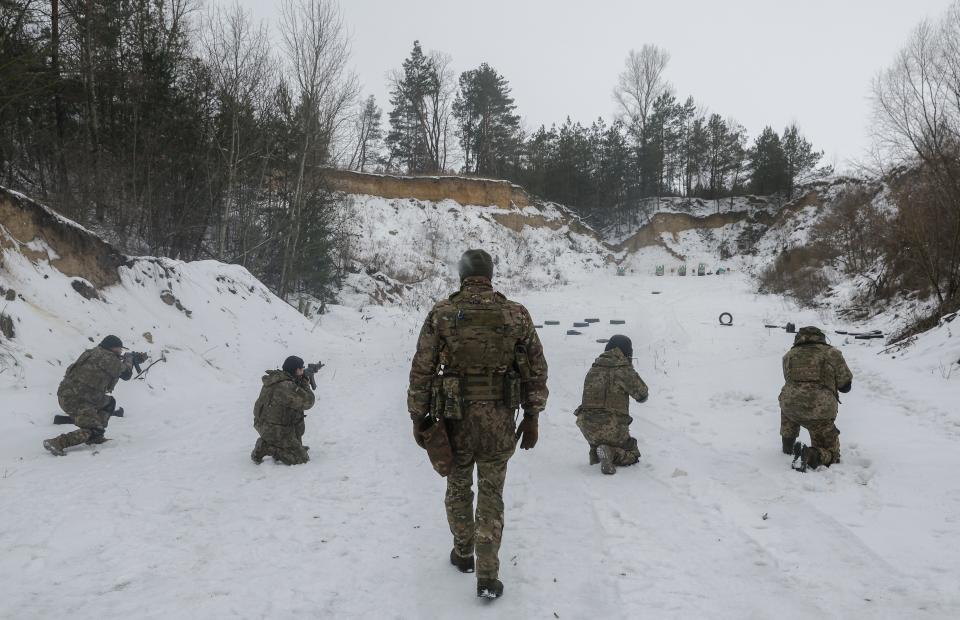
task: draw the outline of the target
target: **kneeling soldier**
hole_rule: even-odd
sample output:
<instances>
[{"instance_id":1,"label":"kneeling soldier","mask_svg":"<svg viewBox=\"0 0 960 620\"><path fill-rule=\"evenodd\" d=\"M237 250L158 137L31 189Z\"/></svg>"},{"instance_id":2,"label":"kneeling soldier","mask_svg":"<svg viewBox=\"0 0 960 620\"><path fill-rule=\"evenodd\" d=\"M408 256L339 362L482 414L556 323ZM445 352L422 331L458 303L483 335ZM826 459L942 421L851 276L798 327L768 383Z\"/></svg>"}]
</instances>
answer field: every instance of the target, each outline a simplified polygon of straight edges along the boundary
<instances>
[{"instance_id":1,"label":"kneeling soldier","mask_svg":"<svg viewBox=\"0 0 960 620\"><path fill-rule=\"evenodd\" d=\"M607 342L604 353L595 360L584 381L582 404L576 411L577 424L590 446L589 460L591 465L600 463L603 474L615 474L616 465L625 466L635 464L640 458L637 441L629 435L629 425L633 421L629 414L629 397L641 403L647 400L649 390L632 365L632 342L626 335L615 335Z\"/></svg>"},{"instance_id":2,"label":"kneeling soldier","mask_svg":"<svg viewBox=\"0 0 960 620\"><path fill-rule=\"evenodd\" d=\"M275 461L290 465L306 463L309 459L307 448L302 443L302 437L305 431L305 410L314 406L315 398L308 377L304 375L304 362L300 357L290 356L284 362L281 370L269 370L262 378L263 386L254 408L254 426L260 436L250 457L255 463L260 464L265 456L272 456Z\"/></svg>"},{"instance_id":3,"label":"kneeling soldier","mask_svg":"<svg viewBox=\"0 0 960 620\"><path fill-rule=\"evenodd\" d=\"M779 396L781 411L781 433L783 452L802 459L799 471L805 471L807 467L829 466L838 461L840 456L839 431L835 424L839 401L838 392L846 393L850 391L852 383L852 374L839 350L827 344L825 335L818 327L807 326L800 329L795 337L793 347L784 355L782 365L785 382ZM810 434L811 446L805 446L796 441L801 427L806 428Z\"/></svg>"},{"instance_id":4,"label":"kneeling soldier","mask_svg":"<svg viewBox=\"0 0 960 620\"><path fill-rule=\"evenodd\" d=\"M56 456L64 456L66 449L83 443L98 444L106 441L105 432L109 419L115 410L116 402L110 394L120 379L129 380L132 376L134 362L140 363L143 359L134 359L134 353L123 354L123 343L117 336L108 335L99 345L84 352L67 370L57 392L59 405L79 428L43 442L44 448Z\"/></svg>"}]
</instances>

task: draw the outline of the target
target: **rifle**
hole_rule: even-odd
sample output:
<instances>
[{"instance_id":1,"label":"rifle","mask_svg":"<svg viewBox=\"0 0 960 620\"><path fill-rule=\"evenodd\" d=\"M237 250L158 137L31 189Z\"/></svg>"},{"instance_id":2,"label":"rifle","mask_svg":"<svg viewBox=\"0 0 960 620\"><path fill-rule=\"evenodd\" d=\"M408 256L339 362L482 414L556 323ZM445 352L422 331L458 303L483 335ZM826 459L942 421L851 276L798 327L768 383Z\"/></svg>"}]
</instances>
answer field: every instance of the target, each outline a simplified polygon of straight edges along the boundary
<instances>
[{"instance_id":1,"label":"rifle","mask_svg":"<svg viewBox=\"0 0 960 620\"><path fill-rule=\"evenodd\" d=\"M142 372L140 368L135 361L134 365L138 373L134 378L135 379L143 380L143 378L150 369L156 364L160 362L166 362L165 353L161 353L161 357L155 360L149 364ZM143 355L149 357L146 353L140 355Z\"/></svg>"},{"instance_id":2,"label":"rifle","mask_svg":"<svg viewBox=\"0 0 960 620\"><path fill-rule=\"evenodd\" d=\"M320 369L324 367L323 361L318 361L316 364L312 363L308 364L304 372L304 376L308 378L310 384L312 389L315 390L317 389L317 385L315 379L315 375Z\"/></svg>"},{"instance_id":3,"label":"rifle","mask_svg":"<svg viewBox=\"0 0 960 620\"><path fill-rule=\"evenodd\" d=\"M70 424L74 424L73 420L70 416L58 414L54 416L54 424L57 425ZM111 417L124 417L124 410L122 407L118 407L115 411L111 411L110 414Z\"/></svg>"},{"instance_id":4,"label":"rifle","mask_svg":"<svg viewBox=\"0 0 960 620\"><path fill-rule=\"evenodd\" d=\"M129 359L131 361L132 365L137 372L139 377L142 373L140 365L149 358L148 354L144 352L129 351L122 356L125 360Z\"/></svg>"},{"instance_id":5,"label":"rifle","mask_svg":"<svg viewBox=\"0 0 960 620\"><path fill-rule=\"evenodd\" d=\"M796 333L796 327L794 323L787 323L785 326L769 324L764 324L764 327L769 329L771 328L780 329L784 329L788 333Z\"/></svg>"}]
</instances>

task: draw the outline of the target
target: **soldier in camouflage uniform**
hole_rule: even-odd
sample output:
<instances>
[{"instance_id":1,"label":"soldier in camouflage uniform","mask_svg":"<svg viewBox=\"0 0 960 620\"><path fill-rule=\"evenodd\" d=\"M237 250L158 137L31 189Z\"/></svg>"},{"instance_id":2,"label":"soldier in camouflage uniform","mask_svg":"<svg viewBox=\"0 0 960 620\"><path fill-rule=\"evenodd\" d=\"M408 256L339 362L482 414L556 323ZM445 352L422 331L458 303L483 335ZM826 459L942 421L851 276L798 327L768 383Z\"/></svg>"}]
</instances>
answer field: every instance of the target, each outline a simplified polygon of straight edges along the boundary
<instances>
[{"instance_id":1,"label":"soldier in camouflage uniform","mask_svg":"<svg viewBox=\"0 0 960 620\"><path fill-rule=\"evenodd\" d=\"M423 323L410 373L407 408L413 421L415 438L419 437L418 424L430 413L444 417L454 454L453 472L448 475L445 502L453 543L449 561L464 573L477 569L477 596L499 597L504 587L498 578L498 556L504 520L502 495L508 460L513 455L518 438L522 449L533 449L538 437L538 416L547 401L547 362L528 310L492 289L493 264L490 255L481 250L468 250L459 263L461 290L435 305ZM478 496L474 513L473 472L476 465ZM515 410L522 405L524 415L519 427L515 427Z\"/></svg>"},{"instance_id":2,"label":"soldier in camouflage uniform","mask_svg":"<svg viewBox=\"0 0 960 620\"><path fill-rule=\"evenodd\" d=\"M783 452L802 458L800 469L804 470L808 467L829 466L840 458L839 431L835 425L839 401L838 392L846 393L850 391L852 383L852 374L839 350L827 345L824 333L816 327L803 327L797 332L792 349L784 355L782 364L785 383L779 395L781 411L781 431ZM805 446L796 441L801 427L806 428L810 434L811 446Z\"/></svg>"},{"instance_id":3,"label":"soldier in camouflage uniform","mask_svg":"<svg viewBox=\"0 0 960 620\"><path fill-rule=\"evenodd\" d=\"M132 353L123 354L123 343L117 336L109 335L97 346L86 351L68 368L57 390L59 405L79 429L43 441L44 448L56 456L64 456L66 449L83 443L98 444L106 441L105 432L111 413L115 411L116 401L110 394L120 379L128 380L132 377L134 359Z\"/></svg>"},{"instance_id":4,"label":"soldier in camouflage uniform","mask_svg":"<svg viewBox=\"0 0 960 620\"><path fill-rule=\"evenodd\" d=\"M302 437L305 431L305 410L314 406L315 398L308 378L304 374L304 362L300 357L290 356L284 362L281 370L268 370L262 378L263 386L254 408L254 426L260 436L251 454L251 459L259 465L265 456L272 456L275 461L289 465L301 464L309 461L308 448L302 444Z\"/></svg>"},{"instance_id":5,"label":"soldier in camouflage uniform","mask_svg":"<svg viewBox=\"0 0 960 620\"><path fill-rule=\"evenodd\" d=\"M629 435L629 425L633 420L629 415L629 397L643 404L648 399L648 388L632 365L632 343L626 335L615 335L607 342L604 353L595 360L584 381L582 404L576 411L577 424L590 447L589 460L591 465L600 463L603 474L614 474L617 466L628 466L636 463L640 457L637 440Z\"/></svg>"}]
</instances>

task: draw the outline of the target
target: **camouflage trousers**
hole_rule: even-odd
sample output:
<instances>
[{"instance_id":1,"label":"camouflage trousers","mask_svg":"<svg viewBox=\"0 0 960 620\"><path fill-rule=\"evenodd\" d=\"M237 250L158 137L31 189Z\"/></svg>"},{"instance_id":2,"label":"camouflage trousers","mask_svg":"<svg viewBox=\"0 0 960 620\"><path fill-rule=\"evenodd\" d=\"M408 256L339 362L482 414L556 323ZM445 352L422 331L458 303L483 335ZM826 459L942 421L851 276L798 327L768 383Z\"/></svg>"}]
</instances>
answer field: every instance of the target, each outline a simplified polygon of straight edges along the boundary
<instances>
[{"instance_id":1,"label":"camouflage trousers","mask_svg":"<svg viewBox=\"0 0 960 620\"><path fill-rule=\"evenodd\" d=\"M630 416L603 410L578 409L577 418L577 425L590 446L589 455L589 464L595 464L599 462L595 449L600 445L606 445L611 448L612 459L614 464L618 466L628 466L637 463L641 455L638 448L637 440L629 435L629 424L633 421Z\"/></svg>"},{"instance_id":2,"label":"camouflage trousers","mask_svg":"<svg viewBox=\"0 0 960 620\"><path fill-rule=\"evenodd\" d=\"M93 402L67 394L59 394L58 399L61 409L68 414L78 429L60 435L51 441L63 450L83 443L103 443L105 431L110 419L110 414L115 410L116 402L114 398L109 396L104 396L101 402Z\"/></svg>"},{"instance_id":3,"label":"camouflage trousers","mask_svg":"<svg viewBox=\"0 0 960 620\"><path fill-rule=\"evenodd\" d=\"M271 456L276 461L289 465L301 464L309 461L308 450L302 445L302 437L305 431L305 424L302 420L294 425L286 425L263 423L256 426L260 436L255 446L253 456L257 455L261 459L266 456Z\"/></svg>"},{"instance_id":4,"label":"camouflage trousers","mask_svg":"<svg viewBox=\"0 0 960 620\"><path fill-rule=\"evenodd\" d=\"M455 553L463 558L476 554L476 570L478 579L494 579L498 578L499 564L498 556L504 523L504 507L502 495L506 477L507 463L514 451L509 451L481 457L468 453L456 453L454 459L454 470L448 475L445 501L448 523L453 536ZM475 464L477 471L477 504L474 512L473 474Z\"/></svg>"},{"instance_id":5,"label":"camouflage trousers","mask_svg":"<svg viewBox=\"0 0 960 620\"><path fill-rule=\"evenodd\" d=\"M822 464L828 466L840 460L840 454L839 431L836 426L834 419L796 420L781 411L781 426L780 431L781 437L789 439L796 439L799 435L801 427L806 428L810 436L811 446L819 452Z\"/></svg>"},{"instance_id":6,"label":"camouflage trousers","mask_svg":"<svg viewBox=\"0 0 960 620\"><path fill-rule=\"evenodd\" d=\"M514 413L497 402L468 403L460 420L446 420L454 452L454 469L447 477L445 504L448 522L453 538L455 553L462 557L476 556L476 573L478 579L497 579L499 571L499 552L504 524L503 490L507 471L507 463L514 452L516 443ZM477 472L477 499L475 509L473 488L474 466Z\"/></svg>"}]
</instances>

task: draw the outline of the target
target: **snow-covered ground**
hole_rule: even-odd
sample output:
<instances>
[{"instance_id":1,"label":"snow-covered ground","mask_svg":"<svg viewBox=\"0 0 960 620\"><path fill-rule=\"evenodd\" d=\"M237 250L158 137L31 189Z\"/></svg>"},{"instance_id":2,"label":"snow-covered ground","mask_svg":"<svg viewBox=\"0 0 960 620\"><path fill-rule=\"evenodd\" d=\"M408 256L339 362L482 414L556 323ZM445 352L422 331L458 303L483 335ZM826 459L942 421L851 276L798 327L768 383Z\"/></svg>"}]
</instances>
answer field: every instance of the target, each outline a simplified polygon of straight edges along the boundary
<instances>
[{"instance_id":1,"label":"snow-covered ground","mask_svg":"<svg viewBox=\"0 0 960 620\"><path fill-rule=\"evenodd\" d=\"M579 232L578 221L561 207L550 203L518 209L504 209L492 206L461 205L451 200L437 202L412 199L393 199L364 195L350 195L346 205L355 243L351 250L358 273L348 275L341 297L344 304L356 307L371 303L382 304L384 300L410 308L426 308L456 285L456 271L452 269L466 247L485 247L493 254L497 271L502 275L505 291L510 293L558 286L586 273L598 273L612 256L610 248L593 236ZM388 277L389 281L380 281L369 274ZM401 289L402 295L394 295L394 289Z\"/></svg>"},{"instance_id":2,"label":"snow-covered ground","mask_svg":"<svg viewBox=\"0 0 960 620\"><path fill-rule=\"evenodd\" d=\"M402 306L335 307L315 323L269 295L242 269L211 263L167 263L173 279L124 269L124 284L105 290L108 303L81 300L54 269L28 278L30 268L4 256L23 297L6 308L21 321L0 380L3 431L0 436L0 618L598 618L955 618L960 616L960 427L957 329L946 325L905 356L881 354L882 343L833 337L856 374L839 416L844 461L829 469L797 475L780 449L777 395L781 385L780 360L792 337L761 325L790 321L833 329L872 327L842 325L773 296L756 296L754 283L741 273L709 277L615 276L613 265L563 271L564 282L525 290L510 282L537 321L562 321L540 331L550 366L550 399L536 449L513 457L505 488L506 524L501 555L505 597L492 603L475 599L473 577L459 574L446 560L451 544L443 509L444 486L410 436L404 389L423 310ZM169 352L144 380L119 384L116 394L128 415L110 422L109 443L54 458L39 443L64 429L50 425L62 370L96 337L115 331L133 348ZM633 337L637 368L652 389L648 403L633 406L633 430L643 454L640 464L607 477L587 464L587 448L573 421L584 374L603 345L594 341L617 331ZM328 363L321 373L318 404L308 412L306 437L313 460L304 466L253 465L248 456L255 439L251 411L261 373L292 353ZM156 301L162 288L170 288L192 316ZM581 337L564 335L572 321L600 317ZM734 314L734 326L722 328L716 318L724 310Z\"/></svg>"}]
</instances>

